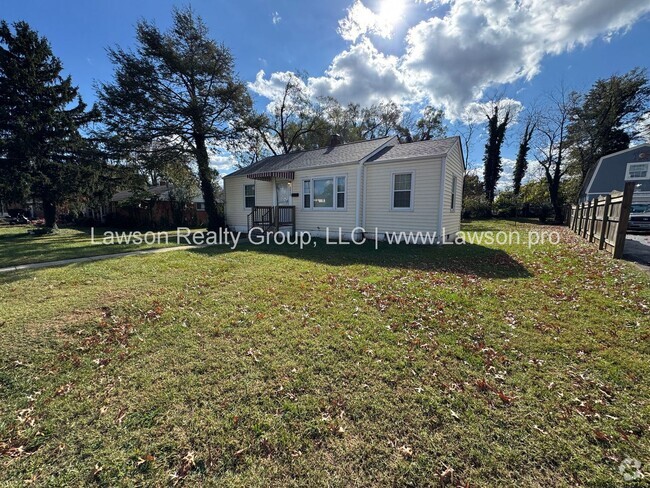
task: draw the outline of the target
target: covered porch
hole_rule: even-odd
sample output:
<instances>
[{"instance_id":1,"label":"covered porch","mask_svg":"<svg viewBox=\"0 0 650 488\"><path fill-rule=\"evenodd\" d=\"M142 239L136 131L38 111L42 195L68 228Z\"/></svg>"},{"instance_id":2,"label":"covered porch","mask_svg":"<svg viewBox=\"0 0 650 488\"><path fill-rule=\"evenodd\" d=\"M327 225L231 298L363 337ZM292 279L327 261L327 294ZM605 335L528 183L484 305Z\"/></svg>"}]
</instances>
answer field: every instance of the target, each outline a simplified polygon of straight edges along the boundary
<instances>
[{"instance_id":1,"label":"covered porch","mask_svg":"<svg viewBox=\"0 0 650 488\"><path fill-rule=\"evenodd\" d=\"M275 232L285 230L295 233L296 223L296 208L293 204L293 197L299 195L292 193L292 187L295 176L294 171L271 171L248 174L246 178L267 183L271 186L272 205L254 205L247 217L247 224L249 233L252 229L259 229L263 232Z\"/></svg>"}]
</instances>

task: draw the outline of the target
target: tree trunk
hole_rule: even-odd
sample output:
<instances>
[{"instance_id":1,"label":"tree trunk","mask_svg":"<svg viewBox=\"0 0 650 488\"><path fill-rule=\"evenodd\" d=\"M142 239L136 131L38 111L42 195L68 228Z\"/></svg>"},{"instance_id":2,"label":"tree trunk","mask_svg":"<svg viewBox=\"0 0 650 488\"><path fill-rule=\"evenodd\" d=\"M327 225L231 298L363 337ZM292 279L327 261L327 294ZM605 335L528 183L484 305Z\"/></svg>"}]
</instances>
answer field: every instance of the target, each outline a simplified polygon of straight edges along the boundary
<instances>
[{"instance_id":1,"label":"tree trunk","mask_svg":"<svg viewBox=\"0 0 650 488\"><path fill-rule=\"evenodd\" d=\"M205 203L205 209L208 216L208 231L217 231L225 225L223 216L219 211L215 199L215 193L212 178L212 173L209 164L209 158L204 136L197 133L194 137L196 146L196 157L201 188Z\"/></svg>"},{"instance_id":2,"label":"tree trunk","mask_svg":"<svg viewBox=\"0 0 650 488\"><path fill-rule=\"evenodd\" d=\"M48 198L43 198L42 200L44 216L45 224L47 228L57 229L56 218L56 204Z\"/></svg>"},{"instance_id":3,"label":"tree trunk","mask_svg":"<svg viewBox=\"0 0 650 488\"><path fill-rule=\"evenodd\" d=\"M549 194L554 213L554 219L555 223L561 223L564 218L562 206L560 201L559 188L559 181L555 181L554 179L549 182Z\"/></svg>"}]
</instances>

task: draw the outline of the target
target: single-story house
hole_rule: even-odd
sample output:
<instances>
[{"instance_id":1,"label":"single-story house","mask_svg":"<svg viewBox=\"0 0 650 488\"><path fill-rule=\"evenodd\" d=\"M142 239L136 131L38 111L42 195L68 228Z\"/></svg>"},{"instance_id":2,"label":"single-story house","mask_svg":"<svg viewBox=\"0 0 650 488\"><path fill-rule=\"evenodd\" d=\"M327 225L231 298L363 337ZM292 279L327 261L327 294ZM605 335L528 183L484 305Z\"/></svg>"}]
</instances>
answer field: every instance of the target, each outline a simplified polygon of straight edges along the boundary
<instances>
[{"instance_id":1,"label":"single-story house","mask_svg":"<svg viewBox=\"0 0 650 488\"><path fill-rule=\"evenodd\" d=\"M625 176L627 164L629 163L650 161L650 144L642 144L621 151L603 156L587 175L580 193L580 201L589 201L601 195L605 195L615 191L623 191L625 184ZM633 203L650 203L650 180L639 181L635 188L633 199Z\"/></svg>"},{"instance_id":2,"label":"single-story house","mask_svg":"<svg viewBox=\"0 0 650 488\"><path fill-rule=\"evenodd\" d=\"M308 232L317 237L339 236L359 239L361 233L368 238L384 239L388 233L412 232L452 238L460 229L463 178L465 171L463 154L459 137L407 143L401 143L395 136L344 144L340 144L336 135L328 147L268 157L224 177L225 209L226 224L234 231L248 232L253 228L274 231Z\"/></svg>"}]
</instances>

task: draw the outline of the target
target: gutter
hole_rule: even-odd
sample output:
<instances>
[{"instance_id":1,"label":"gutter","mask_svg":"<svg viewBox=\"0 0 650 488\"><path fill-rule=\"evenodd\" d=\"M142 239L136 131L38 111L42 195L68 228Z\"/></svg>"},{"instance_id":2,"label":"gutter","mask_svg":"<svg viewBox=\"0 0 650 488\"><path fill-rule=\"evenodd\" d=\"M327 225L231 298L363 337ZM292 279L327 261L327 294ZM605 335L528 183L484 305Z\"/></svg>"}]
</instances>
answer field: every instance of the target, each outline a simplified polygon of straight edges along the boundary
<instances>
[{"instance_id":1,"label":"gutter","mask_svg":"<svg viewBox=\"0 0 650 488\"><path fill-rule=\"evenodd\" d=\"M440 244L445 238L443 234L443 218L444 198L444 194L446 175L446 155L442 157L441 174L440 178L439 197L438 222L437 228L438 240Z\"/></svg>"}]
</instances>

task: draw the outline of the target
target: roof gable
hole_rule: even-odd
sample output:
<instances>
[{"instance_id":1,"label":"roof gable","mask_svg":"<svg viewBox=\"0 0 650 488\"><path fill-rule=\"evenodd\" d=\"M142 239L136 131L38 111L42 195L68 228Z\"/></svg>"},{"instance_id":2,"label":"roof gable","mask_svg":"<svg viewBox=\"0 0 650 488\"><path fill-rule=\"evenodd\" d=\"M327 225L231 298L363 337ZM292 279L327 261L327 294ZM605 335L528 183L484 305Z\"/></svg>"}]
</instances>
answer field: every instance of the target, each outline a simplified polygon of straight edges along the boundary
<instances>
[{"instance_id":1,"label":"roof gable","mask_svg":"<svg viewBox=\"0 0 650 488\"><path fill-rule=\"evenodd\" d=\"M272 156L266 158L249 166L236 171L224 177L232 176L247 175L256 173L278 171L289 171L358 162L371 155L385 144L395 138L390 137L383 138L325 147L313 150Z\"/></svg>"},{"instance_id":2,"label":"roof gable","mask_svg":"<svg viewBox=\"0 0 650 488\"><path fill-rule=\"evenodd\" d=\"M583 196L586 194L605 194L615 191L622 191L625 185L625 172L627 164L636 161L650 161L650 144L642 144L624 150L601 157L597 164L588 174L585 180L588 183L581 192ZM639 184L636 191L650 191L650 181L644 181Z\"/></svg>"}]
</instances>

